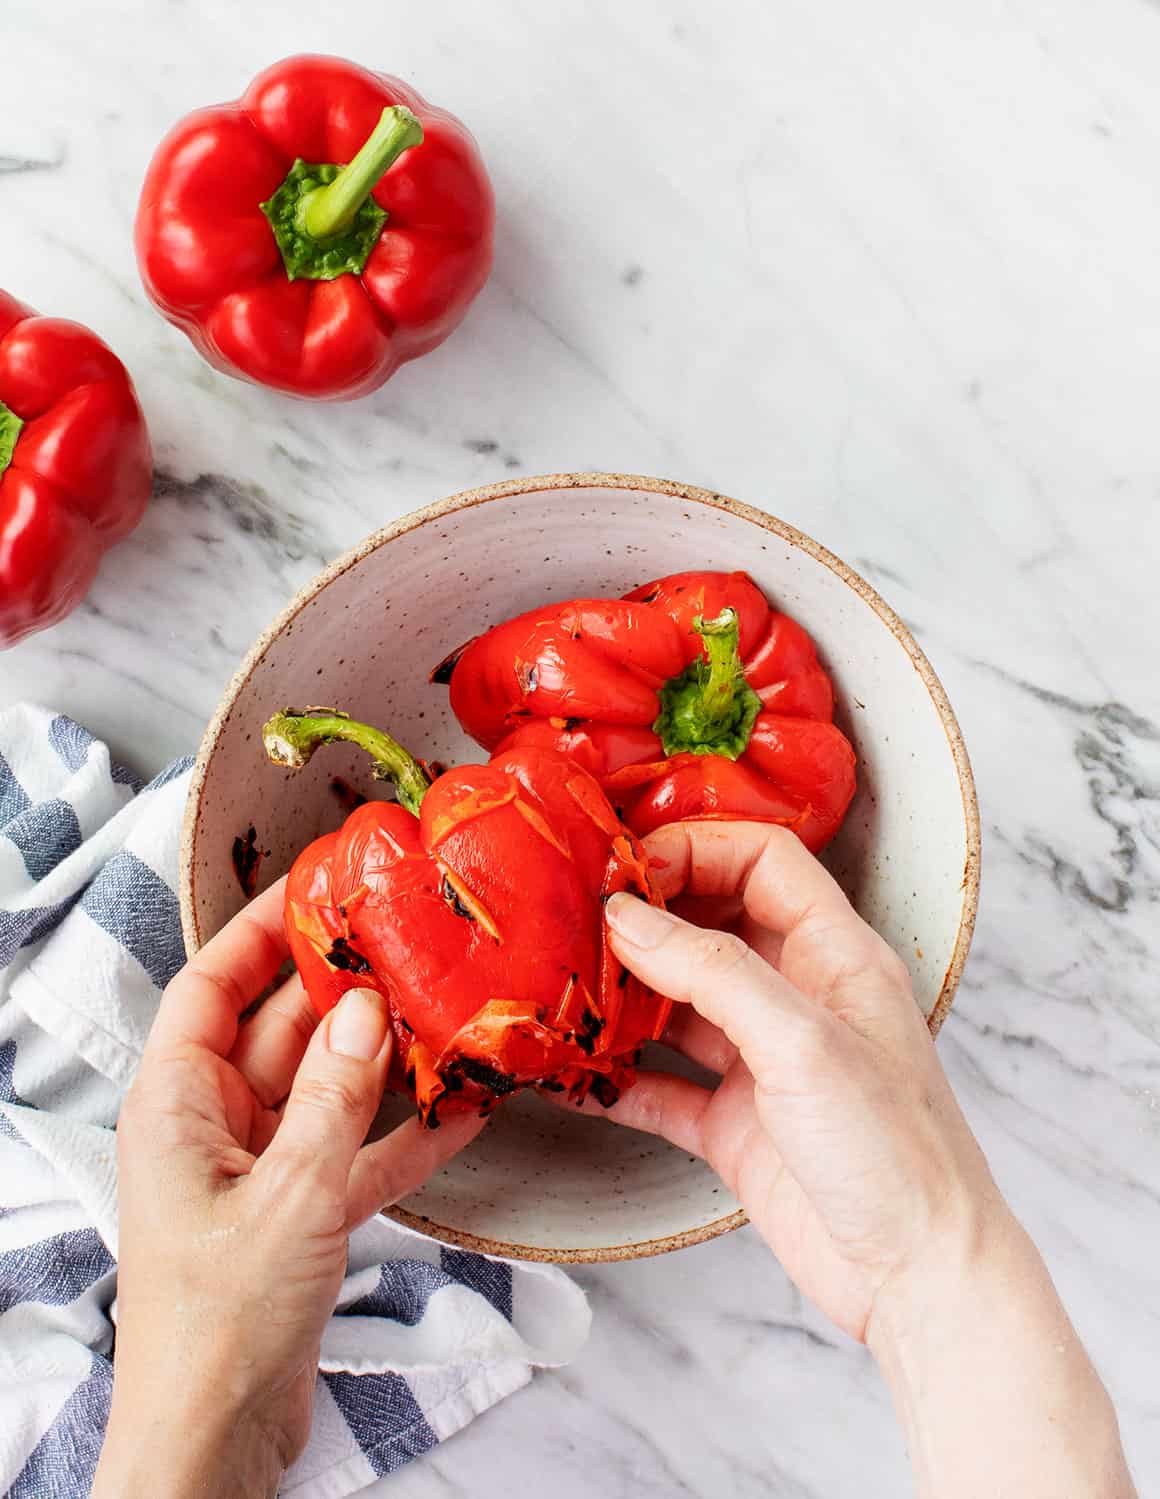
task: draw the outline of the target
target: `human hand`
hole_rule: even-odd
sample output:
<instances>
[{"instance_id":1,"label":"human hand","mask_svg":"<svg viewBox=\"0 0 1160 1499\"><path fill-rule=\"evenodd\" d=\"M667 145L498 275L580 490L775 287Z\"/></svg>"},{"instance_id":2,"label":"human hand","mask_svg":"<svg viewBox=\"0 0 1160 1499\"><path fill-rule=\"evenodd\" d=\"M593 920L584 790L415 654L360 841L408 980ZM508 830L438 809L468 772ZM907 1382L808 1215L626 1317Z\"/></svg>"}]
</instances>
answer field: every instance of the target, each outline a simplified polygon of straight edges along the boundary
<instances>
[{"instance_id":1,"label":"human hand","mask_svg":"<svg viewBox=\"0 0 1160 1499\"><path fill-rule=\"evenodd\" d=\"M622 894L606 907L615 953L636 975L678 1002L665 1039L723 1078L713 1091L671 1074L645 1073L610 1111L615 1120L660 1135L707 1160L733 1190L796 1284L844 1330L869 1344L891 1389L906 1435L919 1493L932 1499L975 1499L979 1494L1018 1493L1025 1499L1134 1499L1113 1408L1065 1313L1038 1252L1003 1201L944 1075L902 961L855 913L834 881L792 833L772 825L701 821L662 828L645 840L659 888L701 922L731 925L732 931L709 930Z\"/></svg>"},{"instance_id":2,"label":"human hand","mask_svg":"<svg viewBox=\"0 0 1160 1499\"><path fill-rule=\"evenodd\" d=\"M483 1127L474 1116L449 1118L437 1133L421 1130L414 1118L373 1144L363 1144L383 1093L392 1046L386 1008L374 990L353 991L319 1024L297 976L285 982L247 1021L238 1019L274 978L285 957L281 881L242 912L176 976L165 995L118 1125L120 1227L115 1384L108 1434L93 1492L97 1499L148 1494L155 1499L206 1493L251 1496L274 1494L283 1469L299 1454L308 1436L320 1341L346 1272L348 1233L380 1209L417 1187Z\"/></svg>"},{"instance_id":3,"label":"human hand","mask_svg":"<svg viewBox=\"0 0 1160 1499\"><path fill-rule=\"evenodd\" d=\"M942 1071L904 964L854 911L834 880L789 831L773 825L704 821L664 827L645 840L659 888L699 919L728 920L733 931L707 930L627 896L614 896L606 908L615 954L638 976L677 1002L667 1039L723 1078L715 1091L666 1073L646 1073L610 1112L621 1122L665 1137L713 1165L801 1290L849 1334L865 1340L877 1298L924 1262L961 1253L1005 1208Z\"/></svg>"}]
</instances>

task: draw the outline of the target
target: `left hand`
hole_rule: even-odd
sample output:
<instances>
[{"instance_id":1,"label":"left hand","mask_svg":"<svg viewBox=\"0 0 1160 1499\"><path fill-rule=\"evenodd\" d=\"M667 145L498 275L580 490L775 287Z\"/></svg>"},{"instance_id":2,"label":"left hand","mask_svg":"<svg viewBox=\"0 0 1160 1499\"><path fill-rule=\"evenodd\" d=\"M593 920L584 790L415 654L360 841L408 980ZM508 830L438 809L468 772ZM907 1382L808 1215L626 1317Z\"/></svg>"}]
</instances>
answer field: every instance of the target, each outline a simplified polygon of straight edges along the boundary
<instances>
[{"instance_id":1,"label":"left hand","mask_svg":"<svg viewBox=\"0 0 1160 1499\"><path fill-rule=\"evenodd\" d=\"M238 1018L276 975L288 952L282 930L282 881L243 911L180 972L167 989L118 1125L120 1229L115 1383L108 1433L93 1491L94 1499L146 1495L159 1499L197 1494L274 1495L282 1473L307 1442L321 1337L346 1273L348 1234L377 1211L416 1188L483 1128L476 1116L450 1117L436 1133L421 1130L415 1118L373 1144L363 1144L382 1097L393 1043L385 1005L373 990L353 990L319 1024L297 976L284 983L246 1022Z\"/></svg>"}]
</instances>

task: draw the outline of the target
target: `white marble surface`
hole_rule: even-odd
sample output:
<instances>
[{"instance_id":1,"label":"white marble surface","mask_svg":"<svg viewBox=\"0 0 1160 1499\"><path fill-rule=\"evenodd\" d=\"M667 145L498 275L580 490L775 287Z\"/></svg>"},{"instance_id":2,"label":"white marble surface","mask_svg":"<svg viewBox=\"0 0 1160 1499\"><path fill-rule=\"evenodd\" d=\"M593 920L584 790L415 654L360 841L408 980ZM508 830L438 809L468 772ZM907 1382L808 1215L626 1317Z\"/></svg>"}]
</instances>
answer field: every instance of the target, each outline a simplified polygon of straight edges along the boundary
<instances>
[{"instance_id":1,"label":"white marble surface","mask_svg":"<svg viewBox=\"0 0 1160 1499\"><path fill-rule=\"evenodd\" d=\"M383 521L450 491L511 473L599 467L656 473L716 487L782 514L860 566L913 625L959 709L979 781L985 824L984 894L975 948L941 1051L1004 1188L1038 1240L1115 1395L1141 1484L1160 1482L1160 941L1160 709L1156 663L1160 477L1160 8L1149 0L777 0L706 7L679 0L414 5L5 0L0 138L0 283L35 306L89 321L115 344L135 374L158 449L158 496L140 531L106 562L88 603L70 620L0 658L0 694L40 698L84 720L145 771L193 747L226 679L258 629L321 563ZM187 107L233 95L268 60L304 48L342 52L404 75L475 128L499 193L498 267L466 324L447 346L356 406L310 409L214 375L143 300L129 243L136 192L152 144ZM549 1479L555 1499L679 1494L883 1499L906 1491L904 1453L873 1365L804 1307L754 1237L746 1233L669 1259L581 1272L598 1314L592 1343L575 1367L536 1384L383 1488L395 1496L508 1496L516 1470Z\"/></svg>"}]
</instances>

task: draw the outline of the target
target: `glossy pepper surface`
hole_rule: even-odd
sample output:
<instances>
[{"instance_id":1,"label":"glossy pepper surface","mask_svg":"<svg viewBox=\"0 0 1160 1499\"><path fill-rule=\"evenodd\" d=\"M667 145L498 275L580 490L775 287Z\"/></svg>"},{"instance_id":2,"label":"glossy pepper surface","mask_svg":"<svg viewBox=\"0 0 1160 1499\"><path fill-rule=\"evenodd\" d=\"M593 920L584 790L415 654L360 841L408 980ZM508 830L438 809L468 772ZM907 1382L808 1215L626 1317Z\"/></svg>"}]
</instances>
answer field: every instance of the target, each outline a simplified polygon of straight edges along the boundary
<instances>
[{"instance_id":1,"label":"glossy pepper surface","mask_svg":"<svg viewBox=\"0 0 1160 1499\"><path fill-rule=\"evenodd\" d=\"M849 741L832 722L833 687L804 628L772 607L746 573L687 572L651 581L619 599L577 599L532 610L479 635L435 669L432 680L449 682L452 709L467 732L499 756L535 746L564 752L595 775L638 837L665 823L691 818L747 819L777 822L791 827L811 851L818 851L836 834L855 791L855 756Z\"/></svg>"},{"instance_id":2,"label":"glossy pepper surface","mask_svg":"<svg viewBox=\"0 0 1160 1499\"><path fill-rule=\"evenodd\" d=\"M146 290L167 318L183 329L210 364L227 373L309 399L351 399L378 389L403 362L431 351L452 332L488 276L492 259L494 208L491 188L473 137L455 117L431 106L401 81L328 56L289 57L260 74L238 102L198 110L179 123L160 145L147 172L137 216L135 249Z\"/></svg>"},{"instance_id":3,"label":"glossy pepper surface","mask_svg":"<svg viewBox=\"0 0 1160 1499\"><path fill-rule=\"evenodd\" d=\"M71 321L40 316L0 290L0 647L61 620L87 592L104 551L137 525L151 492L152 462L146 424L125 366L93 332Z\"/></svg>"},{"instance_id":4,"label":"glossy pepper surface","mask_svg":"<svg viewBox=\"0 0 1160 1499\"><path fill-rule=\"evenodd\" d=\"M602 908L609 894L626 889L656 904L644 854L593 778L567 756L533 746L448 771L434 780L388 736L328 709L274 715L263 732L269 758L292 768L302 765L319 745L337 739L358 743L374 757L376 776L396 782L398 802L365 802L337 830L313 842L296 858L287 880L285 918L290 949L314 1007L324 1015L351 986L375 987L389 1002L403 1082L416 1098L420 1117L430 1128L451 1112L489 1111L501 1097L533 1084L581 1100L590 1092L607 1106L631 1083L637 1048L662 1032L671 1007L618 963L609 946Z\"/></svg>"}]
</instances>

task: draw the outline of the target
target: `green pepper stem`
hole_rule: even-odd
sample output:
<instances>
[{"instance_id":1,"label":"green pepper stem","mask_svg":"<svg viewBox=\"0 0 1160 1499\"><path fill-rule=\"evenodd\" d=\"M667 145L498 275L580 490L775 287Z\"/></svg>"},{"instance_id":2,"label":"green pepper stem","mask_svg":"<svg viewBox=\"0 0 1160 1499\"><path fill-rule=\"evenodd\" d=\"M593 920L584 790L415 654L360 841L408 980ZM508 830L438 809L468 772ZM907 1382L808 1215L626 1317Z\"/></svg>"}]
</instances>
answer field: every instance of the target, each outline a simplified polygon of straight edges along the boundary
<instances>
[{"instance_id":1,"label":"green pepper stem","mask_svg":"<svg viewBox=\"0 0 1160 1499\"><path fill-rule=\"evenodd\" d=\"M664 684L658 695L661 710L653 726L668 756L681 753L716 754L735 760L746 751L754 724L761 710L761 699L745 680L739 646L739 621L736 611L728 607L715 619L694 618L693 628L702 638L704 649L680 674Z\"/></svg>"},{"instance_id":2,"label":"green pepper stem","mask_svg":"<svg viewBox=\"0 0 1160 1499\"><path fill-rule=\"evenodd\" d=\"M0 476L4 473L11 462L18 438L24 425L24 421L2 402L0 402Z\"/></svg>"},{"instance_id":3,"label":"green pepper stem","mask_svg":"<svg viewBox=\"0 0 1160 1499\"><path fill-rule=\"evenodd\" d=\"M705 621L701 616L694 619L694 630L702 637L708 672L703 675L700 690L701 707L708 737L712 737L712 731L725 723L732 714L737 681L743 671L739 649L739 621L736 611L727 606L715 619Z\"/></svg>"},{"instance_id":4,"label":"green pepper stem","mask_svg":"<svg viewBox=\"0 0 1160 1499\"><path fill-rule=\"evenodd\" d=\"M385 108L375 129L353 159L330 184L305 194L298 205L298 227L316 240L324 240L346 232L351 227L358 212L382 177L403 151L423 141L423 128L416 116L403 105Z\"/></svg>"},{"instance_id":5,"label":"green pepper stem","mask_svg":"<svg viewBox=\"0 0 1160 1499\"><path fill-rule=\"evenodd\" d=\"M395 783L399 803L416 816L431 780L418 761L385 732L356 720L337 709L317 708L299 712L289 709L274 714L263 727L262 738L267 755L273 763L289 769L303 768L321 745L339 741L355 744L372 756L374 778Z\"/></svg>"}]
</instances>

